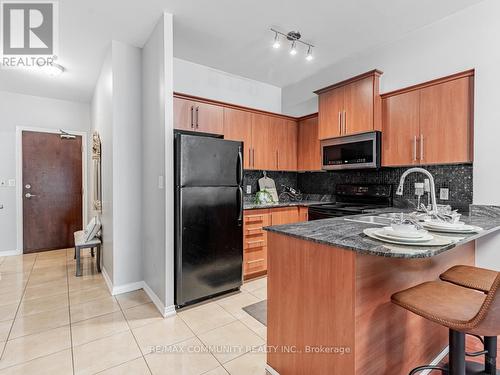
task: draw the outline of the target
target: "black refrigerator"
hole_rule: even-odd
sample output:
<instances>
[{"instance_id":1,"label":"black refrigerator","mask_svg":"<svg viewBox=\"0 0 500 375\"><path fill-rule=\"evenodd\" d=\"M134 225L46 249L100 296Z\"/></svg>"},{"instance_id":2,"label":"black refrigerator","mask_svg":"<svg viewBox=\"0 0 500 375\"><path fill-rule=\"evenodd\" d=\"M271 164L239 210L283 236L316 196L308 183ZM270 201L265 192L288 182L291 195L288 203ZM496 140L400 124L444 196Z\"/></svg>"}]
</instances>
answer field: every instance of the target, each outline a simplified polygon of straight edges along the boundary
<instances>
[{"instance_id":1,"label":"black refrigerator","mask_svg":"<svg viewBox=\"0 0 500 375\"><path fill-rule=\"evenodd\" d=\"M197 135L187 132L176 131L175 138L175 302L178 308L230 291L238 289L242 284L243 242L243 146L242 142L230 141L207 135Z\"/></svg>"}]
</instances>

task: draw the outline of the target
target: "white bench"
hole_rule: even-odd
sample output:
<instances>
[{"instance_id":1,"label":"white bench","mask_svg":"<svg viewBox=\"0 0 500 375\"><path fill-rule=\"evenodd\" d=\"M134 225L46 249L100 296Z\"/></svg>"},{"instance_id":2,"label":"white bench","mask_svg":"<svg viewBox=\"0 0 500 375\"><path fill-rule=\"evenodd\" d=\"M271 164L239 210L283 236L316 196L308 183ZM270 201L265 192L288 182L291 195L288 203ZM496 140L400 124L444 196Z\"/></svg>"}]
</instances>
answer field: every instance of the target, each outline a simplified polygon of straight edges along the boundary
<instances>
[{"instance_id":1,"label":"white bench","mask_svg":"<svg viewBox=\"0 0 500 375\"><path fill-rule=\"evenodd\" d=\"M82 230L74 233L75 250L76 268L76 276L83 276L80 267L80 249L91 248L92 258L94 255L94 248L98 249L97 250L97 254L96 263L98 272L101 272L101 265L100 267L101 259L101 240L96 237L89 241L85 242L84 237L84 231Z\"/></svg>"}]
</instances>

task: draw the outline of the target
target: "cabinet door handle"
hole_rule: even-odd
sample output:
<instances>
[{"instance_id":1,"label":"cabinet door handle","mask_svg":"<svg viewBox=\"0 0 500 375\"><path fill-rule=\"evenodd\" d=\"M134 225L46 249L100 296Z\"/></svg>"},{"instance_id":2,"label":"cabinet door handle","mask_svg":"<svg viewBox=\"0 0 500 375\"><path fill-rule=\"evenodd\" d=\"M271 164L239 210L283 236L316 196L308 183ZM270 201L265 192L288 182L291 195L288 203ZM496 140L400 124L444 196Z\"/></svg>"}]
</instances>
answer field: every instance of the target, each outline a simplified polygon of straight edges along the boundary
<instances>
[{"instance_id":1,"label":"cabinet door handle","mask_svg":"<svg viewBox=\"0 0 500 375\"><path fill-rule=\"evenodd\" d=\"M190 110L191 114L191 128L194 128L194 106L191 106Z\"/></svg>"},{"instance_id":2,"label":"cabinet door handle","mask_svg":"<svg viewBox=\"0 0 500 375\"><path fill-rule=\"evenodd\" d=\"M348 134L347 133L347 127L346 116L346 112L344 109L343 114L344 130L344 135Z\"/></svg>"},{"instance_id":3,"label":"cabinet door handle","mask_svg":"<svg viewBox=\"0 0 500 375\"><path fill-rule=\"evenodd\" d=\"M199 127L199 108L197 105L196 110L196 129L200 128Z\"/></svg>"},{"instance_id":4,"label":"cabinet door handle","mask_svg":"<svg viewBox=\"0 0 500 375\"><path fill-rule=\"evenodd\" d=\"M420 136L420 159L421 161L424 160L424 136L422 133Z\"/></svg>"},{"instance_id":5,"label":"cabinet door handle","mask_svg":"<svg viewBox=\"0 0 500 375\"><path fill-rule=\"evenodd\" d=\"M342 112L339 111L339 134L342 135Z\"/></svg>"},{"instance_id":6,"label":"cabinet door handle","mask_svg":"<svg viewBox=\"0 0 500 375\"><path fill-rule=\"evenodd\" d=\"M252 149L252 165L255 169L255 149Z\"/></svg>"},{"instance_id":7,"label":"cabinet door handle","mask_svg":"<svg viewBox=\"0 0 500 375\"><path fill-rule=\"evenodd\" d=\"M417 137L415 134L413 142L413 160L416 161L417 161Z\"/></svg>"},{"instance_id":8,"label":"cabinet door handle","mask_svg":"<svg viewBox=\"0 0 500 375\"><path fill-rule=\"evenodd\" d=\"M276 150L276 166L279 171L279 150Z\"/></svg>"}]
</instances>

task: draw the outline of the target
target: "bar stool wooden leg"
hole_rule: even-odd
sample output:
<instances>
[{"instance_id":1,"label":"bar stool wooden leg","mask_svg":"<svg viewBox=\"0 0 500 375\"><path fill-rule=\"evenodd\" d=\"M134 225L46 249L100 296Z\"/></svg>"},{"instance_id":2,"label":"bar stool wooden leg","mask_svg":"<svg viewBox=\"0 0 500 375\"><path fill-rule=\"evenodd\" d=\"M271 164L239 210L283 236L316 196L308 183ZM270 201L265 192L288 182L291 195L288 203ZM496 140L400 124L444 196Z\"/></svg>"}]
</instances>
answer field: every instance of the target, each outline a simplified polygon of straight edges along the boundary
<instances>
[{"instance_id":1,"label":"bar stool wooden leg","mask_svg":"<svg viewBox=\"0 0 500 375\"><path fill-rule=\"evenodd\" d=\"M95 255L94 251L94 247L92 247L91 250L91 257L94 257Z\"/></svg>"},{"instance_id":2,"label":"bar stool wooden leg","mask_svg":"<svg viewBox=\"0 0 500 375\"><path fill-rule=\"evenodd\" d=\"M461 332L455 331L450 329L449 332L449 375L466 375L465 354L465 334Z\"/></svg>"},{"instance_id":3,"label":"bar stool wooden leg","mask_svg":"<svg viewBox=\"0 0 500 375\"><path fill-rule=\"evenodd\" d=\"M101 245L98 245L97 248L97 255L96 259L97 269L100 274L101 270Z\"/></svg>"},{"instance_id":4,"label":"bar stool wooden leg","mask_svg":"<svg viewBox=\"0 0 500 375\"><path fill-rule=\"evenodd\" d=\"M485 356L485 373L489 375L496 375L497 373L496 367L497 347L497 337L485 337L485 350L489 351Z\"/></svg>"}]
</instances>

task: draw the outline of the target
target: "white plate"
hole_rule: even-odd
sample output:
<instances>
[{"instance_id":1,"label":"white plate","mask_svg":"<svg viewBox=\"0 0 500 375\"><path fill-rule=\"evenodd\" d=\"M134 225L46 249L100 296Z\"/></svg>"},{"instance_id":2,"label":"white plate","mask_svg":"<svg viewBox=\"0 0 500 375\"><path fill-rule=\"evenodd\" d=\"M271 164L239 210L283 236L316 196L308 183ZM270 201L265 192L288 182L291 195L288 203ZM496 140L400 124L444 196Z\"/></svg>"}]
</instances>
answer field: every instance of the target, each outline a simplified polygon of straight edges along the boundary
<instances>
[{"instance_id":1,"label":"white plate","mask_svg":"<svg viewBox=\"0 0 500 375\"><path fill-rule=\"evenodd\" d=\"M408 232L394 230L394 228L390 227L385 227L383 228L387 234L388 235L393 237L404 238L421 238L425 236L425 235L429 233L425 230L407 231Z\"/></svg>"},{"instance_id":2,"label":"white plate","mask_svg":"<svg viewBox=\"0 0 500 375\"><path fill-rule=\"evenodd\" d=\"M380 230L380 228L371 228L363 230L363 233L369 237L380 241L395 244L410 246L445 246L454 243L460 239L454 239L446 237L438 236L433 236L432 240L424 242L404 242L399 239L388 239L380 237L375 233Z\"/></svg>"},{"instance_id":3,"label":"white plate","mask_svg":"<svg viewBox=\"0 0 500 375\"><path fill-rule=\"evenodd\" d=\"M422 226L430 231L444 233L468 234L473 233L477 233L483 231L483 228L476 226L469 225L465 225L461 227L455 228L439 228L427 225L426 224L428 223L423 223Z\"/></svg>"},{"instance_id":4,"label":"white plate","mask_svg":"<svg viewBox=\"0 0 500 375\"><path fill-rule=\"evenodd\" d=\"M392 233L384 229L378 229L378 231L374 232L375 235L382 238L392 240L398 241L406 243L418 243L427 242L433 239L433 235L427 233L427 234L421 237L406 237L396 236Z\"/></svg>"},{"instance_id":5,"label":"white plate","mask_svg":"<svg viewBox=\"0 0 500 375\"><path fill-rule=\"evenodd\" d=\"M428 220L430 221L425 221L425 225L431 226L437 228L444 229L442 228L451 229L463 229L463 227L467 227L469 225L467 225L463 222L460 221L456 223L452 223L436 221Z\"/></svg>"}]
</instances>

